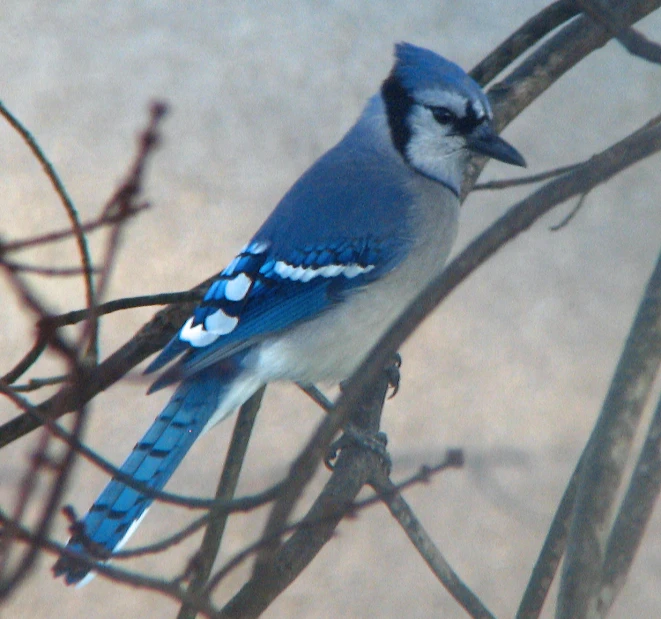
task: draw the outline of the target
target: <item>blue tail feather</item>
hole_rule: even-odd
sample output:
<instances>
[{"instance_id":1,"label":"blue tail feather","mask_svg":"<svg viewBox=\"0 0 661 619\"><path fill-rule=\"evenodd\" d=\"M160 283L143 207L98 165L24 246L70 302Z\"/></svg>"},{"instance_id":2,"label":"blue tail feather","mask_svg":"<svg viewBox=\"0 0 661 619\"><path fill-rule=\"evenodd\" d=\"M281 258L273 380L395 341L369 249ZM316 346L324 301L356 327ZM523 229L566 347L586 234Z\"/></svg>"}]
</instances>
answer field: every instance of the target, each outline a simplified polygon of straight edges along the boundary
<instances>
[{"instance_id":1,"label":"blue tail feather","mask_svg":"<svg viewBox=\"0 0 661 619\"><path fill-rule=\"evenodd\" d=\"M120 469L124 473L156 490L162 489L194 442L199 436L220 404L224 395L232 385L232 380L226 375L219 376L219 366L210 366L181 384L167 405L141 440L137 444ZM113 479L107 485L82 522L84 531L73 535L67 545L68 549L93 560L107 560L112 552L124 543L137 522L152 503L152 498L118 480ZM89 572L87 565L69 557L61 557L53 568L55 576L64 575L67 584L79 583Z\"/></svg>"}]
</instances>

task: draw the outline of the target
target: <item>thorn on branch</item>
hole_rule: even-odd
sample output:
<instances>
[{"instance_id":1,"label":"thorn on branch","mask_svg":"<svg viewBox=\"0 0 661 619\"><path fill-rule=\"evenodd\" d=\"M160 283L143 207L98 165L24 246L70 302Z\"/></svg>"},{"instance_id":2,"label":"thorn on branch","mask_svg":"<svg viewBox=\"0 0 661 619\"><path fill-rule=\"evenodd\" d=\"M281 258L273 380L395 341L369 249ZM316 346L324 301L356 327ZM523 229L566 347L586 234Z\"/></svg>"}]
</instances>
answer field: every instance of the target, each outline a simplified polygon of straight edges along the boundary
<instances>
[{"instance_id":1,"label":"thorn on branch","mask_svg":"<svg viewBox=\"0 0 661 619\"><path fill-rule=\"evenodd\" d=\"M573 219L582 207L586 198L589 193L589 190L579 196L578 200L574 208L557 224L550 226L549 230L552 232L556 232L560 230L569 224Z\"/></svg>"}]
</instances>

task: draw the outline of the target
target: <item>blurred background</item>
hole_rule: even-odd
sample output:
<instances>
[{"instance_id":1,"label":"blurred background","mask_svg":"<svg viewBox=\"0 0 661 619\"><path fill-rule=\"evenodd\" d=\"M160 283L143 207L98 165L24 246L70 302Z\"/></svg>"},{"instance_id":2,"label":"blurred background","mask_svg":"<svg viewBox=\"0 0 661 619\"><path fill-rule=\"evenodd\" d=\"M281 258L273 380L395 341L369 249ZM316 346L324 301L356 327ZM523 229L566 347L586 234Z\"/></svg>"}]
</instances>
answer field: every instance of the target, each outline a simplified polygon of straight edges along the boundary
<instances>
[{"instance_id":1,"label":"blurred background","mask_svg":"<svg viewBox=\"0 0 661 619\"><path fill-rule=\"evenodd\" d=\"M344 134L391 68L393 43L402 40L429 47L470 69L516 28L548 3L538 0L444 2L421 0L380 1L176 2L80 1L63 3L5 0L0 7L0 99L32 132L60 174L84 221L96 216L134 157L136 132L146 124L148 102L159 97L170 104L162 146L149 169L146 196L153 206L130 223L119 254L107 298L187 289L222 268L306 167ZM387 406L383 426L389 437L396 480L441 459L448 446L465 449L467 464L405 494L453 567L498 617L513 615L559 499L597 415L641 295L660 249L661 209L657 155L593 192L573 221L559 232L549 231L573 206L563 205L506 248L461 286L404 346L401 391ZM464 613L438 584L384 508L376 505L346 523L299 579L267 610L266 617L464 617ZM661 69L631 56L612 42L567 75L510 126L504 134L525 156L531 173L583 160L634 130L660 111ZM51 578L52 557L46 557L1 612L4 617L175 617L178 605L154 593L118 587L100 577L78 592ZM294 388L280 384L268 390L240 484L239 494L256 492L280 479L322 413ZM64 212L40 168L14 132L0 122L0 235L16 239L68 225ZM118 465L159 411L168 393L144 397L147 384L136 374L93 400L86 440ZM661 613L661 518L655 515L625 589L612 614L616 617L653 617ZM228 421L198 442L167 489L206 497L214 492L232 424ZM0 279L0 373L14 365L32 343L33 319L20 305L6 281ZM527 191L476 193L464 204L458 250ZM7 510L37 438L34 434L0 451L0 499ZM140 546L173 532L192 517L186 510L156 505L130 543ZM116 314L102 321L102 355L108 356L154 313L144 309ZM105 476L82 461L76 467L65 499L82 515L105 483ZM53 312L84 307L83 289L78 279L34 279ZM252 541L262 527L264 512L231 519L220 562ZM127 565L158 575L175 575L195 547L196 538L172 554L147 557ZM72 243L52 246L31 255L42 263L64 266L77 264ZM222 583L217 600L229 599L246 576L242 567ZM520 174L505 165L489 163L481 180ZM638 24L642 31L659 40L661 13ZM44 376L58 369L56 360L45 360L30 376ZM0 399L0 422L16 414L7 400ZM53 537L67 539L65 518L58 517ZM96 258L102 257L104 235L96 234L92 245ZM319 488L328 475L322 470L313 488Z\"/></svg>"}]
</instances>

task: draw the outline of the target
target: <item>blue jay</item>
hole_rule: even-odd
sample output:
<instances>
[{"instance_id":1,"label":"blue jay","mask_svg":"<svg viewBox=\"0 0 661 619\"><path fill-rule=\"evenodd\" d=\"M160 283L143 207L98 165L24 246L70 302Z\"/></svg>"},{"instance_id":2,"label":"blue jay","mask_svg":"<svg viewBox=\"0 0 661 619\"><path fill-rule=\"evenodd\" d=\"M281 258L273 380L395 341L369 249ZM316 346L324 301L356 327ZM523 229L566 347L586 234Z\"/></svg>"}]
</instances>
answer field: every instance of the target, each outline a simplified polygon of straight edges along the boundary
<instances>
[{"instance_id":1,"label":"blue jay","mask_svg":"<svg viewBox=\"0 0 661 619\"><path fill-rule=\"evenodd\" d=\"M345 379L354 371L390 325L423 288L442 269L457 233L460 186L471 152L524 167L523 156L494 132L490 104L484 92L461 68L429 50L405 43L396 45L394 67L377 94L370 99L356 123L340 141L311 166L289 190L256 234L211 284L198 308L146 370L152 372L168 366L149 391L179 383L172 398L120 469L153 489L162 489L196 439L235 410L265 383L282 379L307 384ZM132 535L153 499L117 480L111 480L92 507L66 548L91 560L105 561ZM54 575L63 575L68 585L88 579L89 565L64 556L54 565Z\"/></svg>"}]
</instances>

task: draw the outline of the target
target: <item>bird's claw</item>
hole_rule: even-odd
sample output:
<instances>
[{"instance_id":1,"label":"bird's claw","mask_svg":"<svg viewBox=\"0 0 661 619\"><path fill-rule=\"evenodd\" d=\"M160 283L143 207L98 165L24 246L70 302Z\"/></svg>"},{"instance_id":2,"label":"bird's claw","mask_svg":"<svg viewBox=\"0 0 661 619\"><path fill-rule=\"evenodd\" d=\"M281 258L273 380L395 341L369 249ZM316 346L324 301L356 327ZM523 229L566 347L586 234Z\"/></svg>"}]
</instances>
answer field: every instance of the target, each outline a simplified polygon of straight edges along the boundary
<instances>
[{"instance_id":1,"label":"bird's claw","mask_svg":"<svg viewBox=\"0 0 661 619\"><path fill-rule=\"evenodd\" d=\"M385 370L389 385L392 389L392 393L388 396L390 400L398 393L400 385L401 375L400 370L402 363L402 359L400 353L395 353L392 362Z\"/></svg>"},{"instance_id":2,"label":"bird's claw","mask_svg":"<svg viewBox=\"0 0 661 619\"><path fill-rule=\"evenodd\" d=\"M382 432L373 433L368 431L362 430L353 425L349 424L344 430L342 436L331 444L324 460L325 464L329 470L334 470L334 462L338 456L341 450L350 447L356 447L370 450L378 455L381 459L389 474L392 467L392 461L387 449L387 435Z\"/></svg>"}]
</instances>

